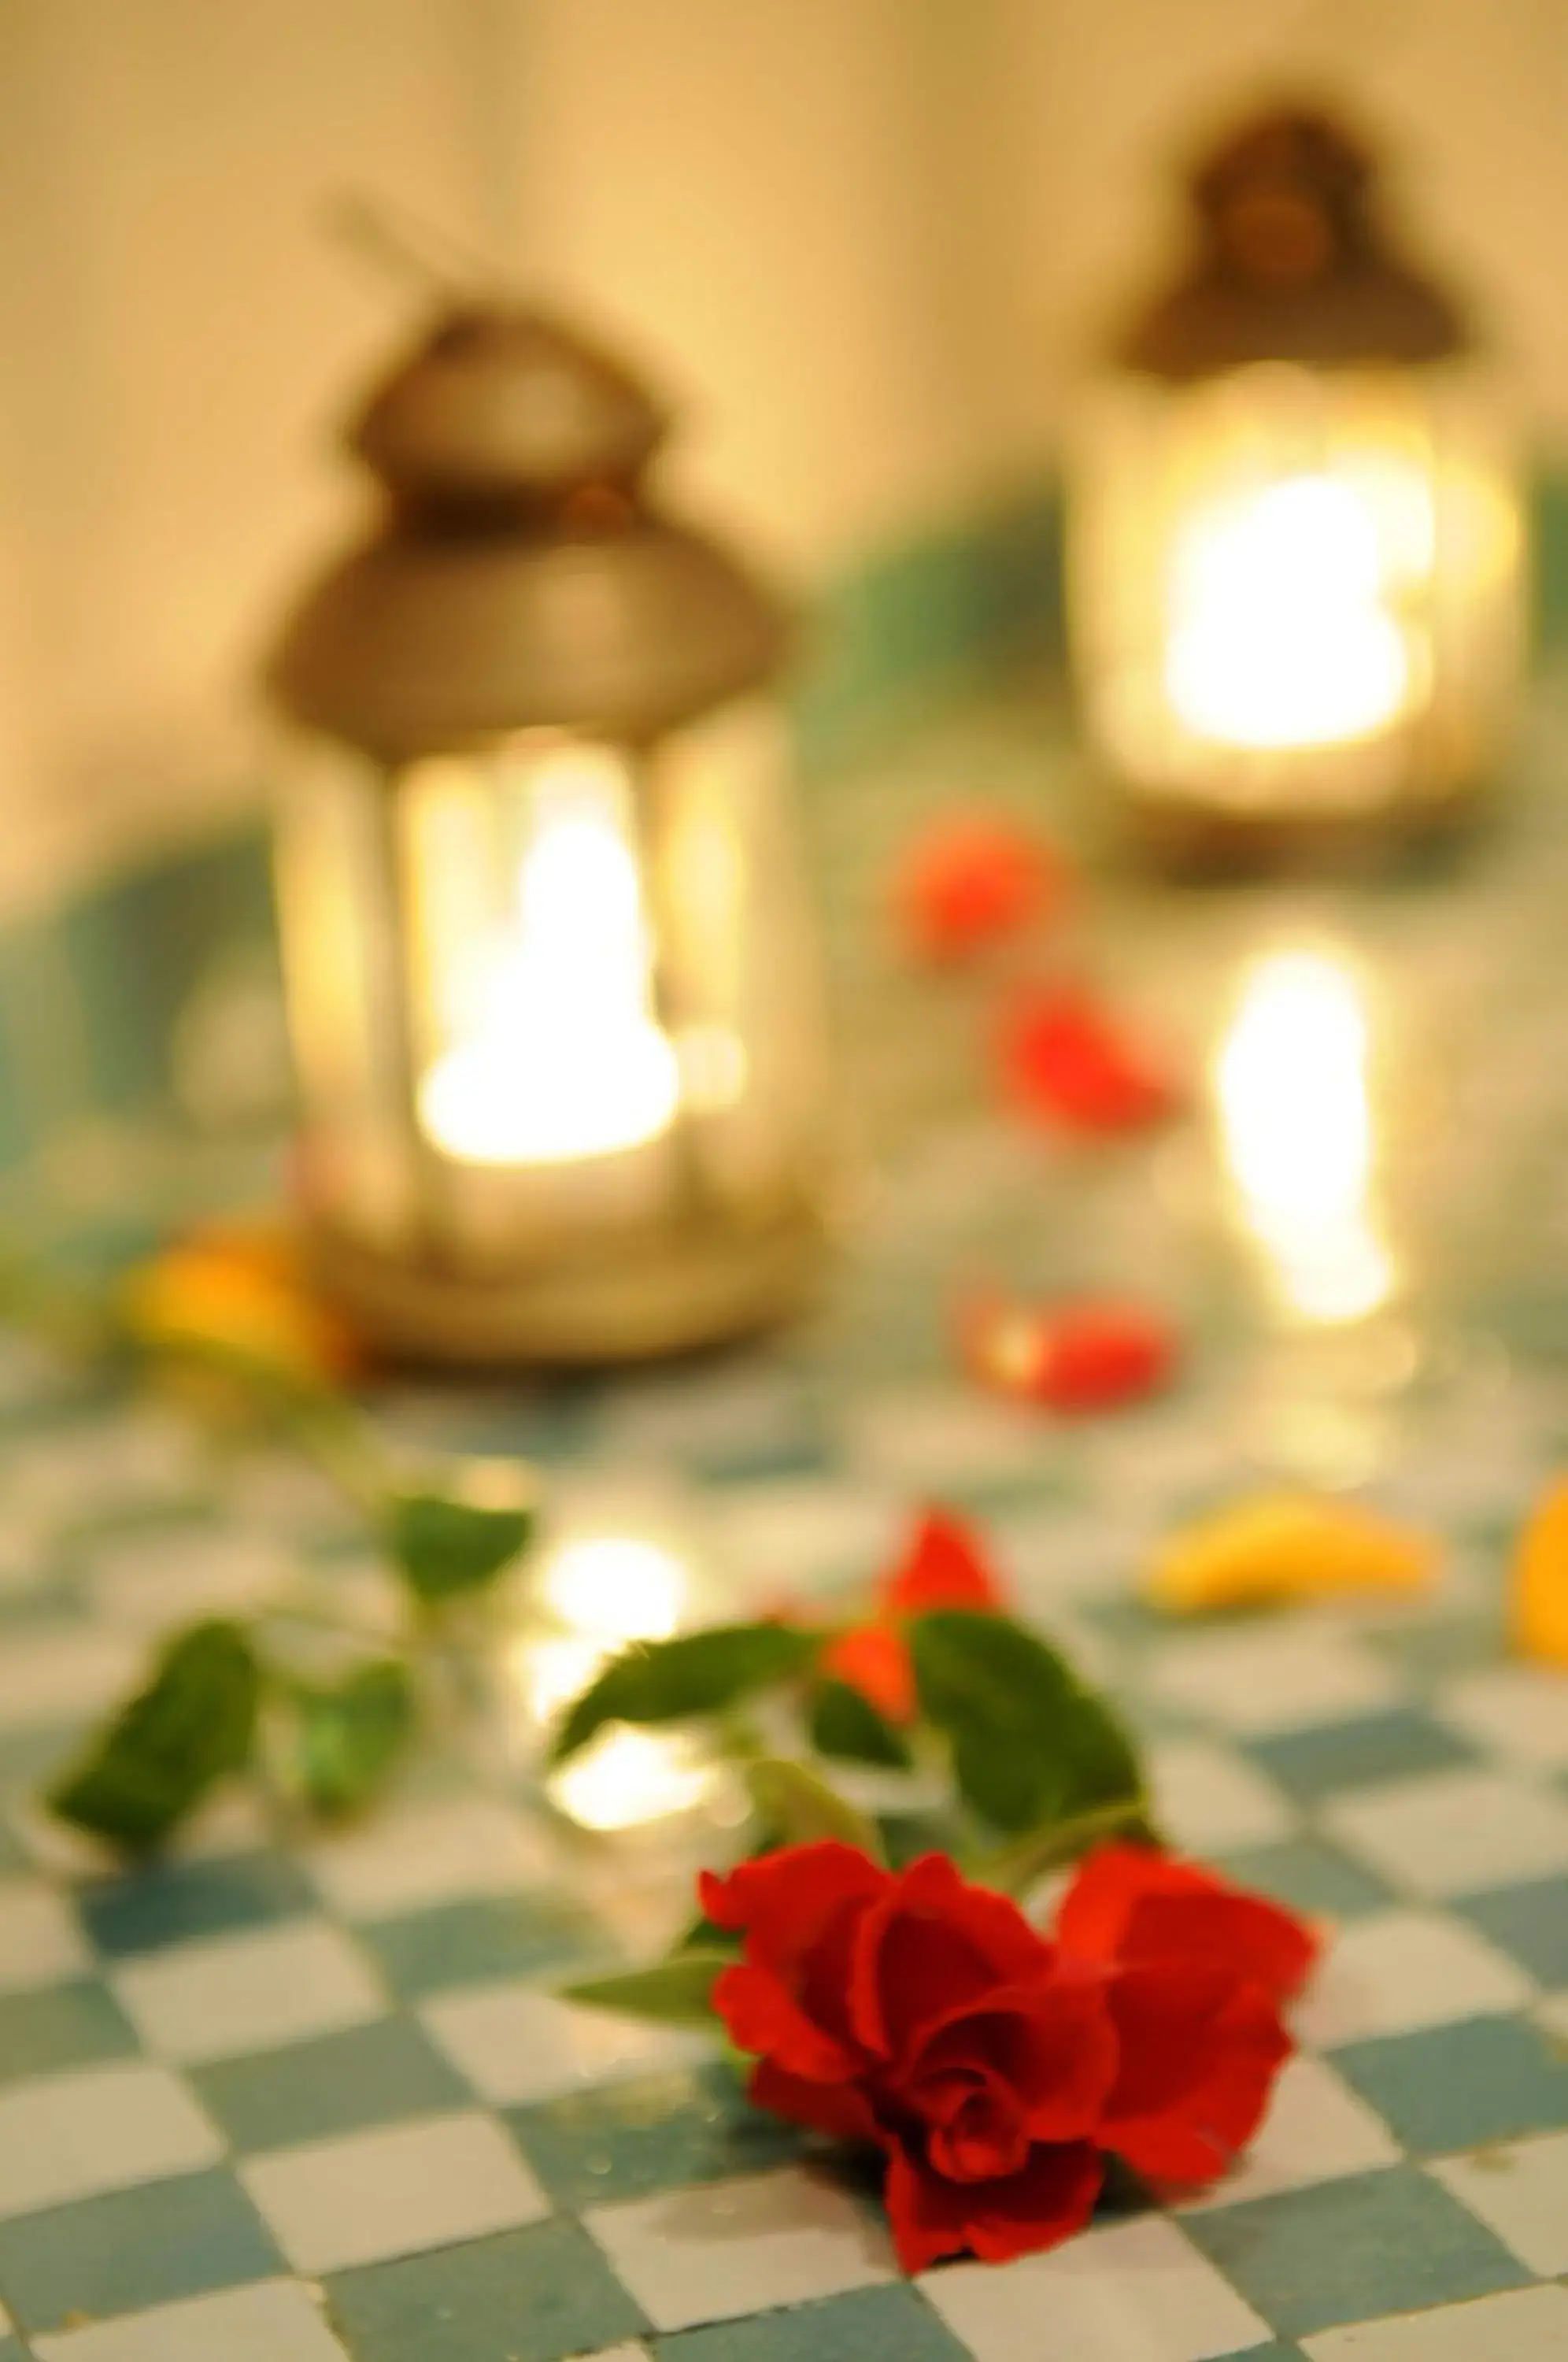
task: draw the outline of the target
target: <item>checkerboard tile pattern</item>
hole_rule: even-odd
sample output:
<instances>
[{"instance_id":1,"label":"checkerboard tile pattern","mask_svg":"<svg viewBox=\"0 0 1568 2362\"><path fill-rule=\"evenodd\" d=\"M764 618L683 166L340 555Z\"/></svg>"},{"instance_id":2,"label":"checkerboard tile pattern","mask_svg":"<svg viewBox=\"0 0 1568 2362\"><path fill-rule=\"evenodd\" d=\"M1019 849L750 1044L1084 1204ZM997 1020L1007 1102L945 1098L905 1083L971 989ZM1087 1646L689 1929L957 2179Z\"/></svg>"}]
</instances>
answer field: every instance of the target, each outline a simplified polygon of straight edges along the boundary
<instances>
[{"instance_id":1,"label":"checkerboard tile pattern","mask_svg":"<svg viewBox=\"0 0 1568 2362\"><path fill-rule=\"evenodd\" d=\"M286 1848L240 1803L225 1802L171 1862L128 1876L47 1831L26 1795L127 1671L155 1608L240 1602L282 1555L359 1572L326 1505L282 1469L238 1468L223 1486L143 1416L76 1402L58 1378L0 1410L0 1486L28 1463L24 1552L0 1576L0 2362L1012 2362L1043 2349L1110 2362L1562 2361L1568 2340L1568 1688L1509 1662L1503 1644L1496 1488L1408 1480L1441 1504L1462 1576L1425 1606L1326 1611L1171 1633L1137 1606L1128 1577L1165 1520L1243 1476L1209 1401L1180 1398L1086 1439L1019 1422L958 1395L911 1307L921 1224L869 1248L856 1312L749 1363L502 1404L401 1402L400 1425L549 1455L577 1504L657 1497L659 1518L748 1600L853 1584L889 1549L911 1490L933 1480L985 1518L1028 1612L1075 1633L1145 1733L1163 1816L1185 1845L1336 1927L1270 2122L1229 2181L1187 2205L1120 2207L1066 2250L997 2270L962 2264L903 2281L864 2181L746 2107L705 2045L569 2007L551 1983L623 1955L689 1874L684 1834L568 1849L535 1803L512 1663L465 1745L364 1828ZM1006 1216L1009 1157L974 1150L928 1175L930 1202L955 1231L967 1189ZM1518 1425L1544 1477L1568 1426L1525 1403ZM1443 1410L1443 1464L1463 1457L1463 1403ZM1500 1447L1492 1395L1479 1406L1481 1461Z\"/></svg>"}]
</instances>

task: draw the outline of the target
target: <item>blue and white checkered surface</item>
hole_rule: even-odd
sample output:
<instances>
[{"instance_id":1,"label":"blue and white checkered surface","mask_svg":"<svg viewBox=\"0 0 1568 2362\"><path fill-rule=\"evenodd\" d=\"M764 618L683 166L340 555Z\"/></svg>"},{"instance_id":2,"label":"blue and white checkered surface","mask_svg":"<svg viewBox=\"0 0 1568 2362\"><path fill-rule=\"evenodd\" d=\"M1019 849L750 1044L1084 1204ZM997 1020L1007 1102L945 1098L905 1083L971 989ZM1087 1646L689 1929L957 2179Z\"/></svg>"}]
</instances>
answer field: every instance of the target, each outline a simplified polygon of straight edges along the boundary
<instances>
[{"instance_id":1,"label":"blue and white checkered surface","mask_svg":"<svg viewBox=\"0 0 1568 2362\"><path fill-rule=\"evenodd\" d=\"M244 1798L218 1806L176 1861L138 1877L105 1873L26 1805L29 1783L133 1671L149 1628L200 1605L253 1604L303 1552L336 1582L359 1579L351 1535L315 1481L283 1462L215 1466L171 1416L80 1396L19 1348L7 1361L1 1486L11 1507L0 1572L0 1770L13 1804L0 1836L0 2297L13 2323L12 2362L558 2362L579 2354L688 2362L1193 2361L1234 2354L1365 2362L1541 2362L1568 2350L1568 1685L1502 1653L1502 1560L1519 1506L1568 1442L1556 1390L1488 1376L1389 1467L1381 1496L1441 1520L1450 1573L1435 1605L1311 1609L1262 1621L1160 1629L1128 1588L1152 1534L1225 1483L1218 1404L1201 1393L1078 1435L1047 1429L933 1377L834 1390L812 1353L675 1374L563 1403L403 1399L392 1415L408 1431L487 1426L486 1441L556 1440L562 1556L621 1535L695 1573L688 1610L863 1578L889 1546L914 1481L980 1513L1022 1597L1115 1686L1145 1731L1163 1812L1184 1844L1340 1927L1265 2132L1228 2184L1176 2213L1121 2209L1063 2252L1000 2269L960 2265L901 2283L867 2191L739 2102L726 2070L691 2041L579 2013L548 1995L553 1977L653 1941L681 1881L657 1836L608 1838L575 1859L529 1804L525 1744L509 1745L494 1701L543 1645L524 1634L472 1730L382 1816L344 1836L278 1839Z\"/></svg>"},{"instance_id":2,"label":"blue and white checkered surface","mask_svg":"<svg viewBox=\"0 0 1568 2362\"><path fill-rule=\"evenodd\" d=\"M1209 1232L1201 1146L1190 1136L1118 1156L1056 1155L1007 1137L943 1076L973 1063L984 996L895 983L876 928L872 888L912 812L961 793L1031 811L1048 759L1026 712L946 740L820 811L878 1133L899 1140L895 1181L862 1208L860 1243L822 1320L780 1348L607 1388L390 1399L386 1418L406 1438L535 1455L552 1471L557 1540L540 1585L552 1617L498 1633L483 1678L453 1685L453 1744L369 1825L323 1840L226 1799L169 1865L131 1878L92 1861L27 1802L38 1780L136 1672L150 1632L191 1613L248 1609L300 1570L359 1598L364 1547L315 1478L285 1461L213 1462L173 1414L84 1393L20 1344L0 1354L0 2362L1550 2362L1568 2358L1568 1681L1510 1661L1503 1639L1505 1565L1522 1509L1568 1458L1563 1308L1539 1275L1568 1271L1560 944L1568 845L1559 799L1472 876L1463 926L1441 891L1378 905L1114 902L1098 938L1131 993L1201 1027L1236 963L1282 934L1353 941L1447 1061L1441 1165L1389 1143L1390 1220L1446 1280L1388 1340L1387 1389L1345 1396L1342 1369L1242 1347L1242 1296ZM1021 1596L1121 1699L1146 1738L1162 1816L1185 1846L1338 1927L1268 2125L1230 2182L1175 2213L1119 2204L1066 2249L1000 2269L962 2264L902 2282L867 2186L745 2104L702 2046L574 2011L549 1996L563 1974L650 1949L680 1915L695 1822L569 1844L531 1793L539 1715L584 1674L604 1634L865 1584L884 1562L914 1500L938 1496L980 1518ZM1173 1520L1282 1470L1348 1485L1442 1531L1449 1561L1439 1596L1169 1628L1136 1605L1133 1574ZM1139 1414L1070 1429L984 1400L954 1378L942 1341L941 1288L966 1272L1156 1291L1189 1319L1199 1345L1184 1390ZM591 1775L580 1805L703 1797L703 1771L659 1743Z\"/></svg>"}]
</instances>

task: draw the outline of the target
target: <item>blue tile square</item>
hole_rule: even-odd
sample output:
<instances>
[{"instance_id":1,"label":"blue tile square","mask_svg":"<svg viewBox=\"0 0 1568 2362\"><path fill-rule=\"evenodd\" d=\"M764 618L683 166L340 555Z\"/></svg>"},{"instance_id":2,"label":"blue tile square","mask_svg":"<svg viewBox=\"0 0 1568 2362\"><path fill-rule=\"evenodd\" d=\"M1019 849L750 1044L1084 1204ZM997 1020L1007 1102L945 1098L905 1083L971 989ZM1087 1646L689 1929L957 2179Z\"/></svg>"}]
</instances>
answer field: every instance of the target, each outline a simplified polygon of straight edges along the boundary
<instances>
[{"instance_id":1,"label":"blue tile square","mask_svg":"<svg viewBox=\"0 0 1568 2362\"><path fill-rule=\"evenodd\" d=\"M71 2316L108 2317L274 2275L284 2269L282 2257L250 2201L231 2175L220 2169L160 2181L0 2223L0 2290L25 2333L56 2330Z\"/></svg>"},{"instance_id":2,"label":"blue tile square","mask_svg":"<svg viewBox=\"0 0 1568 2362\"><path fill-rule=\"evenodd\" d=\"M1273 1781L1303 1802L1350 1788L1474 1764L1477 1757L1473 1748L1428 1716L1412 1709L1397 1709L1253 1740L1247 1750Z\"/></svg>"},{"instance_id":3,"label":"blue tile square","mask_svg":"<svg viewBox=\"0 0 1568 2362\"><path fill-rule=\"evenodd\" d=\"M157 1864L85 1886L78 1897L84 1922L101 1952L112 1959L252 1928L319 1908L318 1900L300 1866L279 1853L259 1852L230 1857Z\"/></svg>"},{"instance_id":4,"label":"blue tile square","mask_svg":"<svg viewBox=\"0 0 1568 2362\"><path fill-rule=\"evenodd\" d=\"M655 2362L969 2362L968 2349L958 2342L916 2289L907 2284L864 2289L745 2320L717 2323L651 2340Z\"/></svg>"},{"instance_id":5,"label":"blue tile square","mask_svg":"<svg viewBox=\"0 0 1568 2362\"><path fill-rule=\"evenodd\" d=\"M1404 2165L1186 2217L1182 2227L1254 2310L1284 2335L1301 2337L1333 2325L1427 2308L1525 2284L1530 2277L1463 2205L1414 2166Z\"/></svg>"},{"instance_id":6,"label":"blue tile square","mask_svg":"<svg viewBox=\"0 0 1568 2362\"><path fill-rule=\"evenodd\" d=\"M101 2060L135 2054L138 2047L135 2031L106 1987L90 1979L0 1996L0 2085Z\"/></svg>"},{"instance_id":7,"label":"blue tile square","mask_svg":"<svg viewBox=\"0 0 1568 2362\"><path fill-rule=\"evenodd\" d=\"M284 2147L469 2104L470 2091L414 2023L392 2017L289 2047L218 2061L187 2073L198 2097L238 2153Z\"/></svg>"},{"instance_id":8,"label":"blue tile square","mask_svg":"<svg viewBox=\"0 0 1568 2362\"><path fill-rule=\"evenodd\" d=\"M328 2316L355 2362L564 2362L564 2357L594 2353L642 2334L647 2324L589 2235L579 2224L555 2220L513 2232L330 2277L326 2283Z\"/></svg>"},{"instance_id":9,"label":"blue tile square","mask_svg":"<svg viewBox=\"0 0 1568 2362\"><path fill-rule=\"evenodd\" d=\"M1347 2046L1335 2051L1333 2064L1370 2103L1414 2155L1430 2156L1568 2125L1568 2067L1540 2030L1522 2018L1485 2017Z\"/></svg>"},{"instance_id":10,"label":"blue tile square","mask_svg":"<svg viewBox=\"0 0 1568 2362\"><path fill-rule=\"evenodd\" d=\"M525 2157L558 2206L569 2212L772 2168L799 2158L806 2141L796 2129L747 2105L737 2073L721 2064L688 2071L650 2076L508 2111L506 2118Z\"/></svg>"},{"instance_id":11,"label":"blue tile square","mask_svg":"<svg viewBox=\"0 0 1568 2362\"><path fill-rule=\"evenodd\" d=\"M392 1990L404 1999L414 1999L462 1982L512 1977L539 1978L558 1975L604 1960L611 1948L601 1927L583 1908L565 1895L532 1894L527 1896L468 1899L368 1925L357 1930L359 1938L378 1960Z\"/></svg>"},{"instance_id":12,"label":"blue tile square","mask_svg":"<svg viewBox=\"0 0 1568 2362\"><path fill-rule=\"evenodd\" d=\"M1531 1976L1549 1988L1568 1986L1568 1879L1554 1877L1456 1900L1450 1907L1474 1923L1490 1940L1518 1961Z\"/></svg>"},{"instance_id":13,"label":"blue tile square","mask_svg":"<svg viewBox=\"0 0 1568 2362\"><path fill-rule=\"evenodd\" d=\"M1217 1866L1234 1881L1276 1899L1292 1909L1310 1915L1348 1920L1387 1907L1393 1899L1392 1891L1382 1880L1322 1838L1306 1836L1232 1851L1217 1857Z\"/></svg>"}]
</instances>

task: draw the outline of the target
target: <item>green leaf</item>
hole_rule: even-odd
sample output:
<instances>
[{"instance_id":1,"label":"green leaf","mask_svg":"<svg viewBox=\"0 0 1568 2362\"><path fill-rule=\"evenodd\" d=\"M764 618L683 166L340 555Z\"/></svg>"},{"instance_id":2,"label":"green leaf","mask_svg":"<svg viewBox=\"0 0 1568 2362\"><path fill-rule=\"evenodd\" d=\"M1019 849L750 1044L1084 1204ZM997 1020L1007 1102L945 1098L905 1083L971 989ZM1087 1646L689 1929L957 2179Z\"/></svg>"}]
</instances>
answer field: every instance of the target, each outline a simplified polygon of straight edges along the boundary
<instances>
[{"instance_id":1,"label":"green leaf","mask_svg":"<svg viewBox=\"0 0 1568 2362\"><path fill-rule=\"evenodd\" d=\"M717 2021L711 2000L715 1979L733 1964L732 1955L687 1949L649 1969L579 1982L562 1989L561 1998L582 2005L679 2026L709 2026Z\"/></svg>"},{"instance_id":2,"label":"green leaf","mask_svg":"<svg viewBox=\"0 0 1568 2362\"><path fill-rule=\"evenodd\" d=\"M1160 1850L1166 1841L1151 1816L1146 1799L1141 1794L1089 1810L1027 1832L1000 1849L964 1862L965 1873L978 1882L1022 1897L1047 1874L1115 1838Z\"/></svg>"},{"instance_id":3,"label":"green leaf","mask_svg":"<svg viewBox=\"0 0 1568 2362\"><path fill-rule=\"evenodd\" d=\"M828 1759L901 1770L909 1770L912 1758L903 1737L856 1688L838 1679L824 1676L814 1683L809 1707L809 1735L813 1750Z\"/></svg>"},{"instance_id":4,"label":"green leaf","mask_svg":"<svg viewBox=\"0 0 1568 2362\"><path fill-rule=\"evenodd\" d=\"M520 1555L534 1535L537 1515L534 1486L523 1471L504 1462L476 1462L456 1471L446 1486L394 1491L386 1510L388 1548L405 1582L422 1602L434 1604L480 1589L499 1577Z\"/></svg>"},{"instance_id":5,"label":"green leaf","mask_svg":"<svg viewBox=\"0 0 1568 2362\"><path fill-rule=\"evenodd\" d=\"M776 1836L778 1844L791 1846L835 1839L881 1861L881 1842L875 1826L806 1766L786 1759L764 1758L746 1764L745 1776L754 1805Z\"/></svg>"},{"instance_id":6,"label":"green leaf","mask_svg":"<svg viewBox=\"0 0 1568 2362\"><path fill-rule=\"evenodd\" d=\"M260 1671L248 1634L235 1622L215 1620L193 1626L173 1637L163 1649L149 1684L127 1704L50 1791L46 1801L54 1815L127 1851L148 1851L160 1845L222 1778L245 1768L253 1749L260 1689Z\"/></svg>"},{"instance_id":7,"label":"green leaf","mask_svg":"<svg viewBox=\"0 0 1568 2362\"><path fill-rule=\"evenodd\" d=\"M552 1764L565 1763L611 1722L654 1725L712 1715L802 1671L822 1646L822 1635L794 1627L773 1623L712 1628L662 1641L636 1644L613 1661L567 1712L549 1750Z\"/></svg>"},{"instance_id":8,"label":"green leaf","mask_svg":"<svg viewBox=\"0 0 1568 2362\"><path fill-rule=\"evenodd\" d=\"M1061 1654L1035 1634L1006 1617L956 1609L933 1612L911 1624L909 1634L922 1711L951 1742L955 1777L964 1800L983 1820L1010 1834L1043 1828L1098 1808L1141 1800L1144 1788L1132 1744L1105 1701L1085 1687Z\"/></svg>"},{"instance_id":9,"label":"green leaf","mask_svg":"<svg viewBox=\"0 0 1568 2362\"><path fill-rule=\"evenodd\" d=\"M384 1659L363 1665L341 1683L329 1688L295 1684L290 1694L296 1719L293 1770L300 1790L315 1810L327 1816L348 1815L364 1806L384 1784L411 1744L416 1728L415 1694L408 1667L398 1659Z\"/></svg>"}]
</instances>

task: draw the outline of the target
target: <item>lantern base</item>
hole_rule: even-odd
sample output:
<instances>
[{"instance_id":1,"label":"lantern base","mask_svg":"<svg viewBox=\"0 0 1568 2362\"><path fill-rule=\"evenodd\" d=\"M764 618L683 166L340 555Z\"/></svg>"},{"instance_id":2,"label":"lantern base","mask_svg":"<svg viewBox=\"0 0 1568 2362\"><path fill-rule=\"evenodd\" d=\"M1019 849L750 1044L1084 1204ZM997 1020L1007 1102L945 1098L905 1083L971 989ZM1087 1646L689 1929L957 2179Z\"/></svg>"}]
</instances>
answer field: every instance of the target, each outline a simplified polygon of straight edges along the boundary
<instances>
[{"instance_id":1,"label":"lantern base","mask_svg":"<svg viewBox=\"0 0 1568 2362\"><path fill-rule=\"evenodd\" d=\"M556 1264L527 1273L455 1271L384 1256L337 1232L316 1231L313 1261L322 1290L366 1340L398 1360L469 1369L597 1365L651 1359L701 1348L771 1325L801 1307L821 1261L826 1235L819 1211L804 1203L752 1230L662 1239L643 1254Z\"/></svg>"},{"instance_id":2,"label":"lantern base","mask_svg":"<svg viewBox=\"0 0 1568 2362\"><path fill-rule=\"evenodd\" d=\"M1474 832L1489 815L1493 800L1486 782L1473 780L1440 792L1392 801L1371 809L1312 809L1301 804L1253 811L1122 788L1121 825L1127 847L1140 864L1172 876L1198 879L1254 877L1288 869L1371 867L1443 850Z\"/></svg>"}]
</instances>

